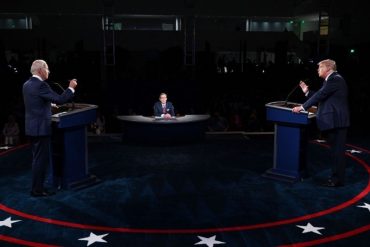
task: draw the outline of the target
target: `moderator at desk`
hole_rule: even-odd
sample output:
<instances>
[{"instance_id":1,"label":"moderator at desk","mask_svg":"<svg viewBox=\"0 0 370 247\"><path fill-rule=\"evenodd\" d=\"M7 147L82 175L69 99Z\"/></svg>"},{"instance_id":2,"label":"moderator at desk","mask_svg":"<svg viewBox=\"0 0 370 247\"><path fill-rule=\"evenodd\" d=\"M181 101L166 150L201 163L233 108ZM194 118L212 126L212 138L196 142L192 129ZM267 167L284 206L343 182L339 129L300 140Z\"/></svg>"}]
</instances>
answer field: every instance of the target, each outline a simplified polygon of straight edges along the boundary
<instances>
[{"instance_id":1,"label":"moderator at desk","mask_svg":"<svg viewBox=\"0 0 370 247\"><path fill-rule=\"evenodd\" d=\"M167 119L156 117L149 117L138 115L131 115L129 116L117 116L118 119L122 121L123 133L123 140L128 141L150 143L182 143L203 140L207 128L207 124L210 117L209 115L188 115Z\"/></svg>"}]
</instances>

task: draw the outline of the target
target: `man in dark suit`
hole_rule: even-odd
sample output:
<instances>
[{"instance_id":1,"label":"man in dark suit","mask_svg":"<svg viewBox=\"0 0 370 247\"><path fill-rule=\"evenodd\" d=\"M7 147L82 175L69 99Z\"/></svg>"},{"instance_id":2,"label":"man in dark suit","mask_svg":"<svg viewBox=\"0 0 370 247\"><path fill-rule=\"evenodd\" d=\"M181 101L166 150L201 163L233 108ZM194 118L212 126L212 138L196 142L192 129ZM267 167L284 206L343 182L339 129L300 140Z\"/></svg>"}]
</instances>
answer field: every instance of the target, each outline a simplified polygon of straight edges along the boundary
<instances>
[{"instance_id":1,"label":"man in dark suit","mask_svg":"<svg viewBox=\"0 0 370 247\"><path fill-rule=\"evenodd\" d=\"M297 113L314 105L318 105L316 121L319 129L327 134L329 144L331 153L332 171L331 177L322 186L335 187L344 185L345 175L345 149L347 130L350 125L350 121L348 101L348 91L346 82L343 78L336 70L336 64L334 60L327 59L318 63L318 76L324 79L323 85L319 91L315 92L311 91L305 83L301 81L300 86L302 90L309 99L303 104L292 109L293 112Z\"/></svg>"},{"instance_id":2,"label":"man in dark suit","mask_svg":"<svg viewBox=\"0 0 370 247\"><path fill-rule=\"evenodd\" d=\"M23 84L23 96L25 107L25 132L27 136L29 136L32 146L32 153L33 157L32 166L32 183L31 196L37 197L42 196L48 196L54 193L47 191L44 187L44 182L51 158L51 152L50 148L51 142L51 104L62 104L70 100L73 96L75 87L78 85L75 79L71 80L69 84L69 88L64 91L61 95L55 93L45 81L48 77L50 72L47 63L43 60L36 60L32 63L30 71L33 76Z\"/></svg>"},{"instance_id":3,"label":"man in dark suit","mask_svg":"<svg viewBox=\"0 0 370 247\"><path fill-rule=\"evenodd\" d=\"M167 96L165 93L161 93L159 97L159 101L155 103L153 108L154 110L154 116L158 117L169 118L173 117L175 116L174 107L172 103L167 101Z\"/></svg>"}]
</instances>

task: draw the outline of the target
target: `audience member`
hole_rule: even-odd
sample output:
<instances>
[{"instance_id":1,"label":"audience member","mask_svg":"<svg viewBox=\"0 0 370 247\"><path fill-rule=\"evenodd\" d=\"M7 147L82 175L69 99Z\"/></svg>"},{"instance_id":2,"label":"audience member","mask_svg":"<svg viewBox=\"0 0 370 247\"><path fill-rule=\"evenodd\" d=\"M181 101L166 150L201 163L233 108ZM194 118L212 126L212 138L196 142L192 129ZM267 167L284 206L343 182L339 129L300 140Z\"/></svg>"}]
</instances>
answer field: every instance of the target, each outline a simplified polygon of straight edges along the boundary
<instances>
[{"instance_id":1,"label":"audience member","mask_svg":"<svg viewBox=\"0 0 370 247\"><path fill-rule=\"evenodd\" d=\"M17 145L19 141L19 135L20 133L19 126L14 116L13 115L9 115L8 118L8 122L6 123L5 124L3 129L2 132L4 136L4 144L7 145Z\"/></svg>"}]
</instances>

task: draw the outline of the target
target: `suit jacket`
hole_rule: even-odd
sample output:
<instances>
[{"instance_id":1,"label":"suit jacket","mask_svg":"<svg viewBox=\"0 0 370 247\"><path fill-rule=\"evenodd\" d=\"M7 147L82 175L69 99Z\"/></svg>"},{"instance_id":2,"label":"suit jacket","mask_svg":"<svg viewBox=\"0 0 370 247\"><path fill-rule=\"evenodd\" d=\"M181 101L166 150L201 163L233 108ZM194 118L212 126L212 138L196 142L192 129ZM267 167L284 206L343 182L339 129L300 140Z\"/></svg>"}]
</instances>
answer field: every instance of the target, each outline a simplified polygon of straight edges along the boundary
<instances>
[{"instance_id":1,"label":"suit jacket","mask_svg":"<svg viewBox=\"0 0 370 247\"><path fill-rule=\"evenodd\" d=\"M161 116L163 114L162 103L159 101L155 103L153 108L154 110L154 116ZM172 103L167 101L166 104L166 110L165 108L166 113L168 113L172 116L176 115L175 114L174 109L174 107Z\"/></svg>"},{"instance_id":2,"label":"suit jacket","mask_svg":"<svg viewBox=\"0 0 370 247\"><path fill-rule=\"evenodd\" d=\"M46 136L51 135L51 103L61 104L65 103L73 97L73 93L71 89L66 89L63 94L60 95L54 92L47 83L35 77L31 77L29 80L24 83L23 88L23 96L25 107L25 131L26 135L31 136Z\"/></svg>"},{"instance_id":3,"label":"suit jacket","mask_svg":"<svg viewBox=\"0 0 370 247\"><path fill-rule=\"evenodd\" d=\"M337 72L333 72L323 84L320 90L316 92L310 91L308 95L309 99L303 104L304 109L307 109L314 105L318 105L318 109L316 119L317 125L320 130L327 130L335 128L349 127L350 123L349 109L347 95L348 97L348 92L347 85L344 79Z\"/></svg>"}]
</instances>

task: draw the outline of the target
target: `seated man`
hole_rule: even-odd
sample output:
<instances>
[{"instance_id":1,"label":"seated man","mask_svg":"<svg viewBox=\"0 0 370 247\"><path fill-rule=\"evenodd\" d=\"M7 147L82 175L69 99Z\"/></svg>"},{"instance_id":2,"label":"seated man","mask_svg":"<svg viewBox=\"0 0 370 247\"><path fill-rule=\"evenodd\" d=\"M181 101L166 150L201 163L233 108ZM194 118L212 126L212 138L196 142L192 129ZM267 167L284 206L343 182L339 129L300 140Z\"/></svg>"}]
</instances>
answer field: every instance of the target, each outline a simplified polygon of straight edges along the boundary
<instances>
[{"instance_id":1,"label":"seated man","mask_svg":"<svg viewBox=\"0 0 370 247\"><path fill-rule=\"evenodd\" d=\"M154 104L154 116L157 117L170 118L175 117L174 107L172 103L171 102L167 102L167 96L165 93L161 93L159 97L159 101Z\"/></svg>"}]
</instances>

